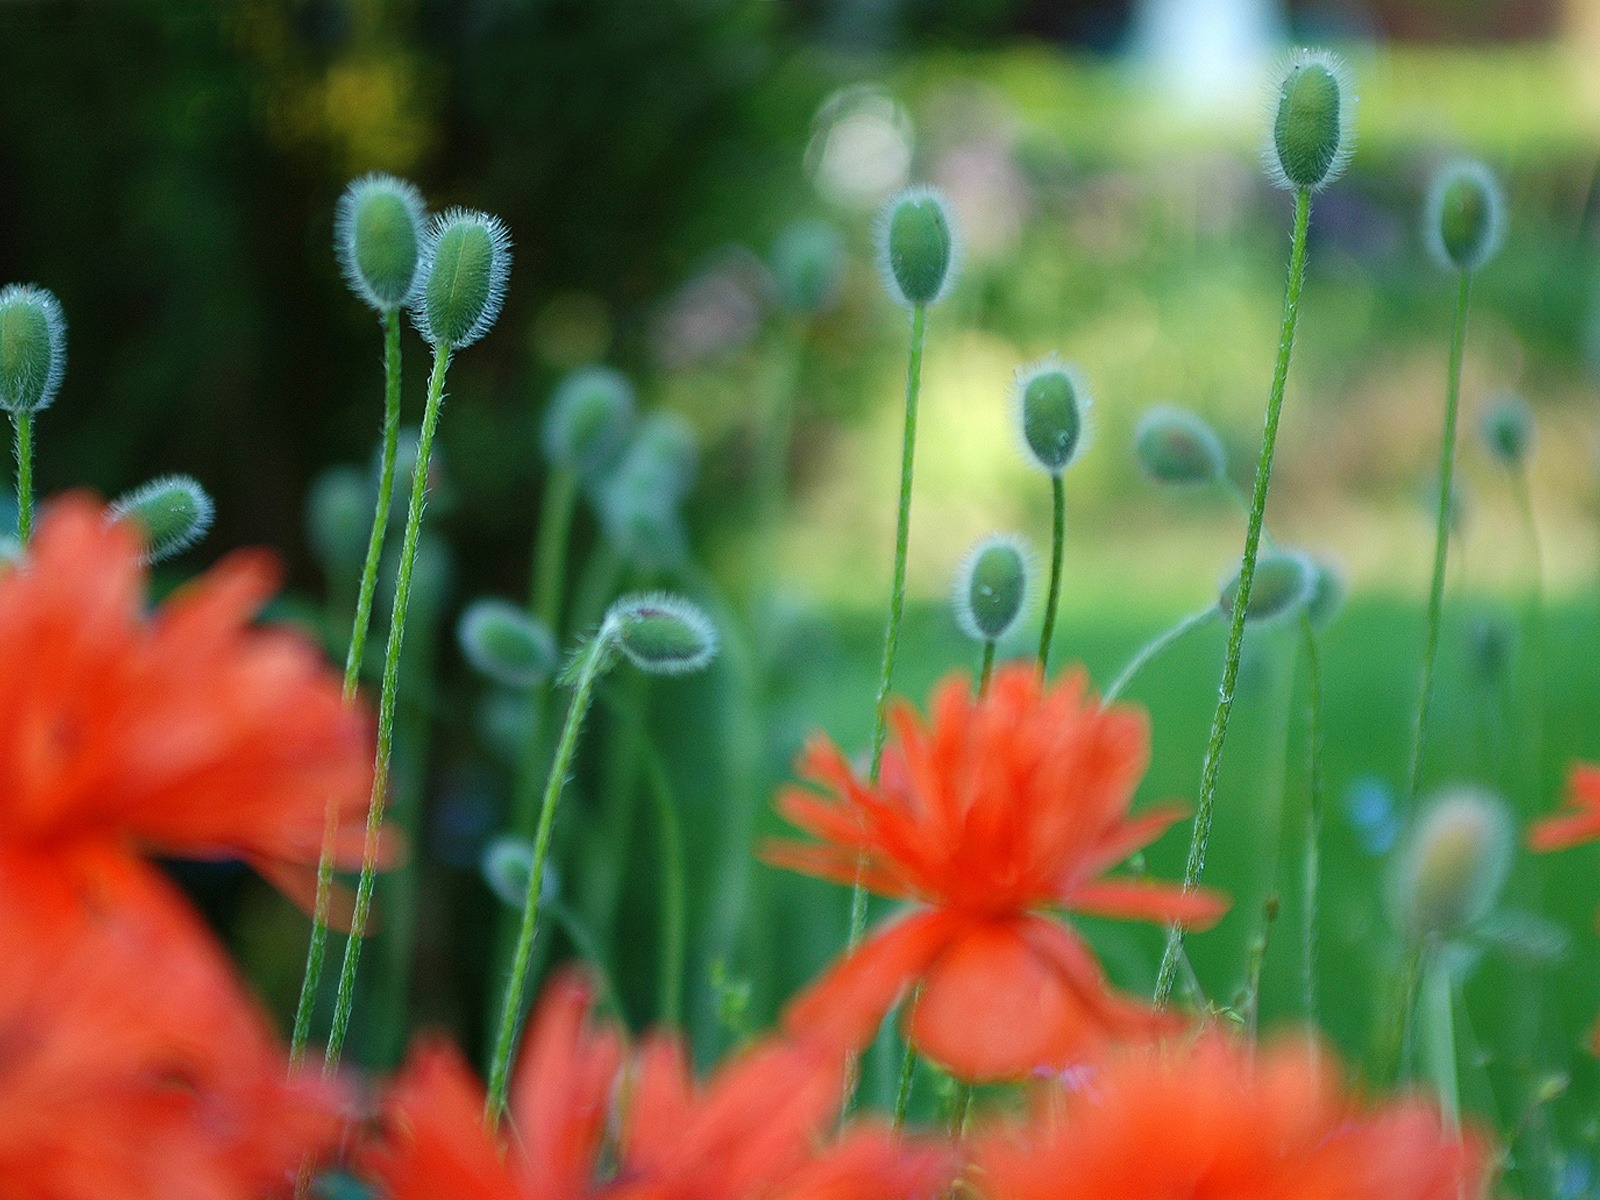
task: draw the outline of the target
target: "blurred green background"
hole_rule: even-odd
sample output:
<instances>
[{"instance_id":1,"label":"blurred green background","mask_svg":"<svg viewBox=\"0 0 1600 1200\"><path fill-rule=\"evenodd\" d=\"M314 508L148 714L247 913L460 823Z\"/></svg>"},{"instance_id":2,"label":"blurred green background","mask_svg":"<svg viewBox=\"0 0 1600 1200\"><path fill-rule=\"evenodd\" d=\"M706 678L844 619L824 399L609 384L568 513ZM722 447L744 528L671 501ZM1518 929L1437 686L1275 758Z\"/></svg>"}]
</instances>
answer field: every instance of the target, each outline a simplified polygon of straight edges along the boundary
<instances>
[{"instance_id":1,"label":"blurred green background","mask_svg":"<svg viewBox=\"0 0 1600 1200\"><path fill-rule=\"evenodd\" d=\"M473 676L454 643L455 616L475 596L523 597L545 478L537 431L546 397L567 370L603 360L633 377L645 409L681 413L701 444L684 561L620 564L587 507L574 532L570 636L619 583L671 585L712 608L728 644L711 674L682 682L613 677L561 822L556 957L586 946L603 960L634 1026L657 1013L660 836L651 788L669 789L690 853L687 1022L705 1058L764 1021L841 943L845 896L754 864L748 852L801 740L821 728L852 750L866 743L891 551L906 329L872 267L872 213L905 182L933 181L950 194L966 239L961 283L930 319L910 565L913 601L898 686L918 703L945 670L976 665L943 603L958 557L993 528L1048 540L1049 489L1018 455L1007 395L1014 368L1053 351L1080 365L1094 396L1094 445L1067 478L1066 590L1057 661L1082 660L1102 687L1143 641L1208 602L1238 551L1242 522L1226 498L1162 493L1136 471L1130 431L1150 403L1180 402L1214 422L1248 484L1277 334L1290 205L1258 170L1262 80L1290 36L1343 48L1362 95L1353 170L1315 204L1309 277L1269 516L1275 537L1341 565L1351 598L1323 639L1327 816L1322 999L1328 1032L1354 1057L1366 1055L1398 955L1384 888L1420 660L1451 285L1423 254L1417 216L1429 173L1457 152L1484 157L1508 185L1508 243L1477 285L1464 388L1460 525L1426 783L1491 786L1525 819L1555 805L1570 761L1600 755L1600 544L1595 396L1600 367L1600 14L1590 1L1277 5L1261 0L1053 3L1019 0L479 0L473 2L0 5L0 277L55 289L71 322L68 380L38 429L42 490L86 485L109 496L164 470L192 472L218 499L217 530L164 583L241 543L277 547L289 568L287 614L310 623L341 654L353 581L326 510L327 474L359 487L380 423L379 329L341 284L329 243L333 204L350 177L377 168L413 178L435 209L463 203L504 217L517 249L501 323L454 365L441 433L426 582L409 651L399 813L413 825L420 903L396 907L371 958L364 1009L447 1026L475 1047L497 982L488 963L501 906L478 868L505 815L526 711ZM1461 967L1466 1100L1539 1158L1511 1182L1525 1194L1586 1195L1600 1077L1578 1044L1600 1002L1596 851L1518 864L1505 905L1546 914L1557 929L1517 925ZM1238 904L1192 956L1213 1001L1233 1000L1270 891L1285 901L1264 962L1263 1021L1298 1016L1298 842L1305 802L1305 669L1290 633L1251 637L1209 874ZM1157 662L1131 692L1154 716L1153 764L1140 798L1193 797L1221 656L1214 628ZM304 920L238 869L186 872L273 1008L286 1012L298 987ZM798 317L775 302L773 239L801 217L832 222L846 246L841 286L824 312ZM1540 544L1530 541L1513 478L1485 456L1479 415L1506 390L1527 399L1537 430L1528 478ZM1148 987L1160 933L1095 924L1094 939L1120 983ZM767 520L761 457L782 411L795 417L780 521ZM393 1062L402 1025L366 1021L363 1060ZM406 333L408 420L420 416L424 347ZM1148 856L1153 872L1178 875L1185 837L1176 830ZM1541 1108L1529 1099L1570 1071L1572 1087Z\"/></svg>"}]
</instances>

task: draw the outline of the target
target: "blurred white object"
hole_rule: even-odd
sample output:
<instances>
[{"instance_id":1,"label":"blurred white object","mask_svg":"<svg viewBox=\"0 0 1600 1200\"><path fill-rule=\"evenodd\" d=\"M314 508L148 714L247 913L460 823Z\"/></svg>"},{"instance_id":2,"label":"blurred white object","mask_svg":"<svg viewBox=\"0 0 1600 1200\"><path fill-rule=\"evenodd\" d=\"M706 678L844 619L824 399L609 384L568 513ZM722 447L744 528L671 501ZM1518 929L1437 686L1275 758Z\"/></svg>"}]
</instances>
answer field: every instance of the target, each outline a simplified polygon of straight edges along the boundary
<instances>
[{"instance_id":1,"label":"blurred white object","mask_svg":"<svg viewBox=\"0 0 1600 1200\"><path fill-rule=\"evenodd\" d=\"M1278 0L1137 0L1129 43L1130 58L1164 101L1190 109L1225 110L1255 102L1263 73L1280 54L1288 32Z\"/></svg>"}]
</instances>

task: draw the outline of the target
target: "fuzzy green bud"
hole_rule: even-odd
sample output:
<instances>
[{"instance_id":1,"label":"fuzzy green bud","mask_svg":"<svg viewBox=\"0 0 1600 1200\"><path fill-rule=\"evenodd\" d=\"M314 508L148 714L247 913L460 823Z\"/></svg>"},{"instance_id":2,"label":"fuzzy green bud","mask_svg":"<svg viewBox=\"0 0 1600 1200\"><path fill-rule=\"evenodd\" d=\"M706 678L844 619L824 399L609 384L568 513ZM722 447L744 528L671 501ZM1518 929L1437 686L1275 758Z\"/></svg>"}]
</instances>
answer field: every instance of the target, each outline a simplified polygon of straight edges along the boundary
<instances>
[{"instance_id":1,"label":"fuzzy green bud","mask_svg":"<svg viewBox=\"0 0 1600 1200\"><path fill-rule=\"evenodd\" d=\"M414 186L387 174L373 173L351 182L335 206L335 253L348 285L365 304L383 314L395 311L410 302L419 277L426 212L422 198Z\"/></svg>"},{"instance_id":2,"label":"fuzzy green bud","mask_svg":"<svg viewBox=\"0 0 1600 1200\"><path fill-rule=\"evenodd\" d=\"M1199 487L1213 484L1224 478L1225 454L1221 441L1210 425L1189 410L1160 404L1146 411L1137 425L1134 436L1135 456L1141 471L1154 482L1172 486Z\"/></svg>"},{"instance_id":3,"label":"fuzzy green bud","mask_svg":"<svg viewBox=\"0 0 1600 1200\"><path fill-rule=\"evenodd\" d=\"M1315 628L1321 628L1330 622L1344 602L1347 589L1342 576L1331 564L1307 557L1304 561L1311 575L1309 590L1305 605L1306 614Z\"/></svg>"},{"instance_id":4,"label":"fuzzy green bud","mask_svg":"<svg viewBox=\"0 0 1600 1200\"><path fill-rule=\"evenodd\" d=\"M491 328L501 309L510 268L511 244L509 233L498 218L476 211L454 208L432 219L425 235L421 285L412 305L414 320L421 335L432 345L460 349L477 341Z\"/></svg>"},{"instance_id":5,"label":"fuzzy green bud","mask_svg":"<svg viewBox=\"0 0 1600 1200\"><path fill-rule=\"evenodd\" d=\"M1487 167L1476 161L1460 160L1447 165L1436 174L1430 186L1425 206L1425 232L1430 252L1444 269L1472 273L1483 267L1499 248L1504 232L1504 199L1497 179Z\"/></svg>"},{"instance_id":6,"label":"fuzzy green bud","mask_svg":"<svg viewBox=\"0 0 1600 1200\"><path fill-rule=\"evenodd\" d=\"M43 410L53 401L64 375L66 348L66 322L60 304L50 291L33 286L12 284L0 290L0 407L15 415Z\"/></svg>"},{"instance_id":7,"label":"fuzzy green bud","mask_svg":"<svg viewBox=\"0 0 1600 1200\"><path fill-rule=\"evenodd\" d=\"M964 558L958 570L953 599L953 604L958 624L967 635L980 642L998 642L1015 627L1025 607L1030 588L1031 564L1027 547L1020 537L1006 534L993 534L977 542Z\"/></svg>"},{"instance_id":8,"label":"fuzzy green bud","mask_svg":"<svg viewBox=\"0 0 1600 1200\"><path fill-rule=\"evenodd\" d=\"M779 303L790 312L804 316L814 316L830 308L837 298L844 274L845 250L841 235L831 224L818 220L801 220L787 227L775 241L770 258L771 270Z\"/></svg>"},{"instance_id":9,"label":"fuzzy green bud","mask_svg":"<svg viewBox=\"0 0 1600 1200\"><path fill-rule=\"evenodd\" d=\"M716 631L701 609L680 597L654 593L624 596L610 606L600 636L609 638L629 661L646 673L672 675L698 672L709 664L717 650Z\"/></svg>"},{"instance_id":10,"label":"fuzzy green bud","mask_svg":"<svg viewBox=\"0 0 1600 1200\"><path fill-rule=\"evenodd\" d=\"M550 462L567 468L582 476L591 476L611 466L623 451L634 423L636 406L634 390L625 376L611 368L597 365L580 368L565 376L553 395L543 425L543 449Z\"/></svg>"},{"instance_id":11,"label":"fuzzy green bud","mask_svg":"<svg viewBox=\"0 0 1600 1200\"><path fill-rule=\"evenodd\" d=\"M545 624L525 611L505 601L490 598L477 600L465 610L457 626L458 642L465 658L482 676L510 688L524 689L551 675L556 669L558 657L554 636Z\"/></svg>"},{"instance_id":12,"label":"fuzzy green bud","mask_svg":"<svg viewBox=\"0 0 1600 1200\"><path fill-rule=\"evenodd\" d=\"M1395 863L1391 884L1392 899L1401 927L1413 941L1458 935L1489 915L1512 867L1513 823L1504 803L1496 796L1477 788L1459 787L1436 796L1422 814Z\"/></svg>"},{"instance_id":13,"label":"fuzzy green bud","mask_svg":"<svg viewBox=\"0 0 1600 1200\"><path fill-rule=\"evenodd\" d=\"M888 202L879 219L879 258L887 289L902 303L913 308L931 304L945 297L954 280L957 245L948 202L939 191L921 187L907 190Z\"/></svg>"},{"instance_id":14,"label":"fuzzy green bud","mask_svg":"<svg viewBox=\"0 0 1600 1200\"><path fill-rule=\"evenodd\" d=\"M1256 563L1245 613L1247 624L1266 625L1298 615L1311 598L1316 569L1307 557L1297 553L1267 552L1261 554ZM1231 617L1239 587L1239 574L1235 573L1219 591L1219 607L1225 617Z\"/></svg>"},{"instance_id":15,"label":"fuzzy green bud","mask_svg":"<svg viewBox=\"0 0 1600 1200\"><path fill-rule=\"evenodd\" d=\"M1355 102L1343 62L1323 51L1296 50L1281 68L1276 89L1270 141L1265 155L1269 174L1277 185L1291 190L1320 190L1342 174L1353 152L1353 117Z\"/></svg>"},{"instance_id":16,"label":"fuzzy green bud","mask_svg":"<svg viewBox=\"0 0 1600 1200\"><path fill-rule=\"evenodd\" d=\"M352 465L330 468L315 479L308 493L306 515L307 536L318 562L329 575L344 577L360 572L366 552L372 518L373 495L364 472Z\"/></svg>"},{"instance_id":17,"label":"fuzzy green bud","mask_svg":"<svg viewBox=\"0 0 1600 1200\"><path fill-rule=\"evenodd\" d=\"M1062 364L1053 354L1034 366L1018 370L1014 404L1026 455L1042 470L1051 475L1060 475L1075 459L1086 445L1087 415L1091 402L1077 370Z\"/></svg>"},{"instance_id":18,"label":"fuzzy green bud","mask_svg":"<svg viewBox=\"0 0 1600 1200\"><path fill-rule=\"evenodd\" d=\"M512 835L503 835L490 842L482 854L481 868L485 881L493 893L510 908L520 911L526 904L534 854L532 845L527 839ZM546 861L541 877L540 904L547 904L560 897L561 885L558 864Z\"/></svg>"},{"instance_id":19,"label":"fuzzy green bud","mask_svg":"<svg viewBox=\"0 0 1600 1200\"><path fill-rule=\"evenodd\" d=\"M1516 395L1506 395L1483 413L1480 429L1486 451L1499 463L1510 470L1521 467L1530 449L1533 435L1532 415L1526 403Z\"/></svg>"},{"instance_id":20,"label":"fuzzy green bud","mask_svg":"<svg viewBox=\"0 0 1600 1200\"><path fill-rule=\"evenodd\" d=\"M214 505L210 496L196 480L186 475L173 475L152 480L116 499L109 507L108 516L115 521L129 521L138 528L146 547L141 561L155 563L172 557L199 541L210 528L214 518Z\"/></svg>"}]
</instances>

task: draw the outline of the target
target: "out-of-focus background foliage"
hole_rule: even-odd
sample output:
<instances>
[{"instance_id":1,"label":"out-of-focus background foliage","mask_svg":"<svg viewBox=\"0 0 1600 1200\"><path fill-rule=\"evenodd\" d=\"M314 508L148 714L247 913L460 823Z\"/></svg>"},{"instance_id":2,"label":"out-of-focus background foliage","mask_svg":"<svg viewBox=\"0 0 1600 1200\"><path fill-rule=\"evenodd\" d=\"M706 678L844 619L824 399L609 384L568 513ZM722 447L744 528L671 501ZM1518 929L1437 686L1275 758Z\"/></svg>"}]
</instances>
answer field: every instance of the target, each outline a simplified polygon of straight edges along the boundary
<instances>
[{"instance_id":1,"label":"out-of-focus background foliage","mask_svg":"<svg viewBox=\"0 0 1600 1200\"><path fill-rule=\"evenodd\" d=\"M400 784L414 824L421 905L387 927L371 985L424 1021L480 1039L497 902L477 867L504 818L517 718L465 668L450 630L465 600L524 594L544 477L537 430L545 398L567 369L604 360L633 376L645 407L681 413L700 437L702 467L687 511L692 566L633 572L712 604L729 637L719 668L698 681L614 684L614 708L644 707L692 850L688 1022L706 1056L761 1021L838 946L845 918L838 890L753 866L747 852L800 740L822 727L853 749L866 739L891 548L906 322L881 294L872 264L871 214L899 186L927 180L949 192L966 238L962 281L931 319L910 565L914 604L899 683L915 699L950 666L973 664L942 602L957 558L976 536L999 527L1047 538L1048 490L1017 455L1006 390L1015 367L1054 350L1080 365L1094 394L1094 446L1068 477L1067 583L1059 652L1105 682L1143 640L1209 601L1240 540L1228 500L1160 493L1134 469L1129 435L1148 404L1177 401L1213 421L1248 481L1278 327L1289 206L1258 169L1263 79L1289 41L1333 44L1348 55L1362 100L1351 173L1317 201L1303 319L1269 516L1275 536L1342 564L1351 600L1325 638L1328 839L1324 1003L1329 1033L1355 1056L1366 1050L1396 956L1382 885L1416 686L1451 286L1424 256L1417 217L1428 174L1453 153L1481 155L1507 182L1510 236L1477 288L1464 387L1462 507L1428 784L1467 780L1499 789L1522 818L1552 807L1571 759L1600 756L1600 438L1600 7L1591 0L1131 0L814 0L778 5L759 0L242 0L235 4L6 3L0 18L0 277L54 288L71 321L68 381L39 428L39 483L115 493L163 470L192 472L218 499L217 532L172 578L235 545L265 542L285 557L294 612L339 646L354 582L306 513L328 469L367 463L380 421L378 328L342 285L328 243L334 201L350 177L377 168L413 178L436 209L459 203L499 213L517 243L509 297L500 325L453 368L430 521L433 566L412 654ZM1571 1090L1526 1120L1563 1173L1517 1184L1532 1193L1582 1194L1597 1075L1576 1042L1600 1002L1596 854L1582 850L1518 870L1506 902L1557 923L1518 931L1465 968L1468 1103L1512 1128L1548 1076L1574 1072ZM1266 959L1266 1019L1297 1015L1295 838L1304 804L1304 671L1291 636L1252 639L1210 877L1239 900L1219 931L1194 941L1195 966L1214 1000L1231 1000L1269 891L1286 903ZM560 893L574 920L547 941L559 955L591 939L635 1025L654 1015L658 841L625 722L600 714L561 829ZM1197 636L1134 687L1154 717L1154 764L1142 797L1193 796L1221 641ZM235 870L193 877L271 1004L292 1003L304 938L301 918ZM779 232L800 217L833 222L848 251L838 302L812 320L776 305L768 255ZM1508 389L1527 399L1538 427L1529 477L1541 548L1529 542L1513 479L1483 454L1479 413ZM792 399L796 422L783 520L766 526L756 490L770 414ZM1094 932L1117 980L1147 987L1159 937L1107 926ZM419 415L424 348L407 333L408 419ZM602 540L587 511L575 531L575 577ZM1537 676L1534 567L1542 571L1544 675ZM1149 856L1153 871L1179 873L1178 833ZM365 1045L368 1062L393 1060L393 1034Z\"/></svg>"}]
</instances>

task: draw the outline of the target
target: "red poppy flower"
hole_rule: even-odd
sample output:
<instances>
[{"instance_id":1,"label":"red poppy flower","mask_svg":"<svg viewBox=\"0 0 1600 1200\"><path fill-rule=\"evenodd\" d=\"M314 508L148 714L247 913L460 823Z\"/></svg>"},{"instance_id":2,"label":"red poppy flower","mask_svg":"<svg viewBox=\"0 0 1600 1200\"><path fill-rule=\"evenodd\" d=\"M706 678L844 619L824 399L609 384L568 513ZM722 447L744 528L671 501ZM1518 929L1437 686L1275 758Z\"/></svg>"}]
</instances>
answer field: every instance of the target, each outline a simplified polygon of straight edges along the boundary
<instances>
[{"instance_id":1,"label":"red poppy flower","mask_svg":"<svg viewBox=\"0 0 1600 1200\"><path fill-rule=\"evenodd\" d=\"M849 884L859 876L869 890L914 903L916 910L880 929L790 1005L787 1024L860 1050L885 1014L916 983L922 988L908 1020L908 1036L921 1052L968 1080L1017 1078L1059 1067L1090 1052L1108 1037L1147 1038L1172 1027L1172 1018L1112 992L1085 941L1050 914L1057 909L1205 927L1219 918L1227 905L1213 893L1147 881L1102 878L1104 872L1159 836L1182 812L1166 806L1129 816L1131 796L1148 763L1148 731L1143 713L1125 706L1102 707L1089 695L1081 670L1048 690L1031 667L1018 665L998 670L985 697L974 700L963 678L948 679L936 692L926 728L906 707L897 709L878 787L859 781L836 746L820 738L804 752L799 772L831 796L792 788L781 795L778 807L791 822L820 839L820 844L775 843L764 849L768 861Z\"/></svg>"},{"instance_id":2,"label":"red poppy flower","mask_svg":"<svg viewBox=\"0 0 1600 1200\"><path fill-rule=\"evenodd\" d=\"M1345 1091L1330 1052L1306 1040L1285 1041L1261 1049L1212 1030L1187 1043L1127 1049L1091 1069L1027 1126L979 1136L974 1183L985 1200L1103 1200L1107 1197L1161 1197L1168 1200L1470 1200L1484 1193L1488 1163L1485 1142L1476 1132L1453 1133L1433 1106L1419 1099L1402 1099L1369 1109Z\"/></svg>"},{"instance_id":3,"label":"red poppy flower","mask_svg":"<svg viewBox=\"0 0 1600 1200\"><path fill-rule=\"evenodd\" d=\"M1573 766L1569 779L1569 788L1564 807L1556 813L1534 823L1529 832L1529 846L1536 851L1549 851L1563 849L1600 838L1600 766L1579 763Z\"/></svg>"},{"instance_id":4,"label":"red poppy flower","mask_svg":"<svg viewBox=\"0 0 1600 1200\"><path fill-rule=\"evenodd\" d=\"M60 855L0 850L0 1200L248 1200L290 1194L300 1163L330 1147L341 1126L334 1091L318 1078L293 1078L261 1015L241 991L225 958L184 902L158 874L112 850L76 850L65 872Z\"/></svg>"},{"instance_id":5,"label":"red poppy flower","mask_svg":"<svg viewBox=\"0 0 1600 1200\"><path fill-rule=\"evenodd\" d=\"M83 497L67 497L48 507L24 561L0 576L0 772L0 845L52 847L102 841L182 858L246 857L302 901L308 899L330 797L343 818L340 859L359 862L363 818L372 777L365 716L342 702L339 680L305 639L285 630L253 628L250 621L275 588L277 573L268 556L237 553L147 616L138 538Z\"/></svg>"}]
</instances>

